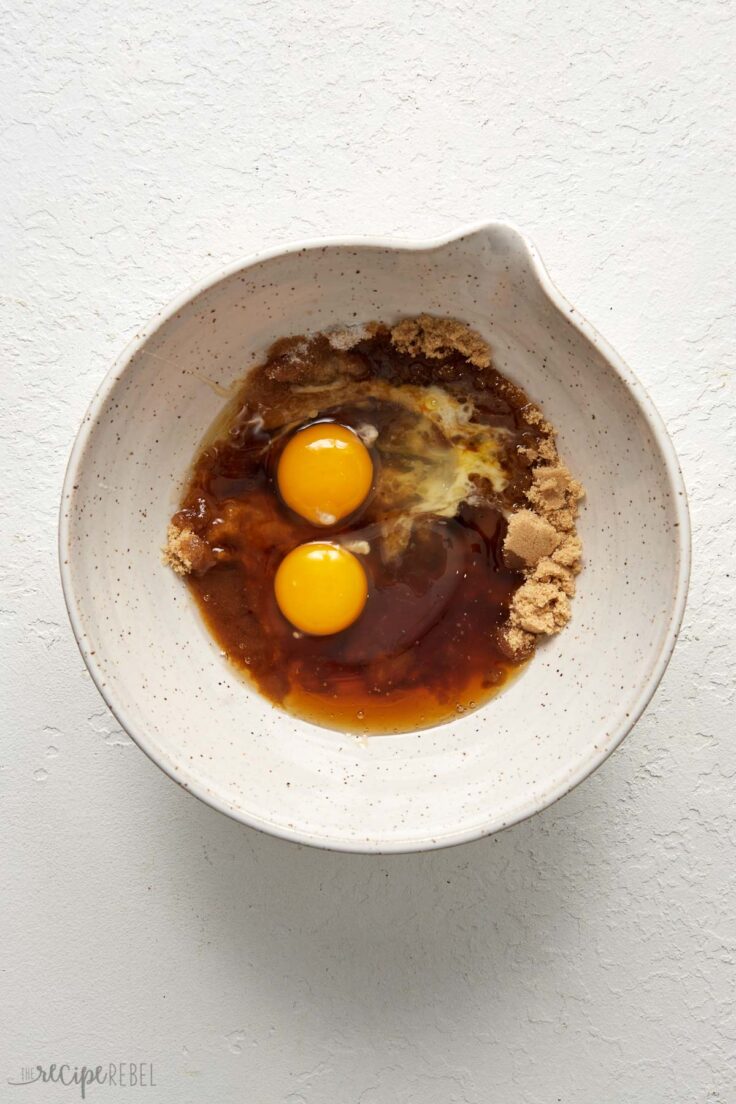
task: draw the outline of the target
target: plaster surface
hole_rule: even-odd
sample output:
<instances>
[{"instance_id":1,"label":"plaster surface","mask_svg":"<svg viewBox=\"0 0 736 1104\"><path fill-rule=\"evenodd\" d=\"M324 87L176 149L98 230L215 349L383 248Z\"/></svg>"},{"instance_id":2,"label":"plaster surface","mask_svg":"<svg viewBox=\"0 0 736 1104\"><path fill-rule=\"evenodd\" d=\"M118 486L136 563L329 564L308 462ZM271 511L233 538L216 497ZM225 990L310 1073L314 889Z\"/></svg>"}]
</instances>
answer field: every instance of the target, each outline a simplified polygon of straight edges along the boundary
<instances>
[{"instance_id":1,"label":"plaster surface","mask_svg":"<svg viewBox=\"0 0 736 1104\"><path fill-rule=\"evenodd\" d=\"M153 1062L155 1086L89 1088L88 1100L270 1104L731 1104L736 1101L734 735L736 394L734 385L736 217L733 54L736 9L720 0L547 4L434 0L193 2L38 0L5 7L0 53L3 398L0 431L2 556L2 936L4 1029L0 1035L0 1100L50 1104L80 1098L77 1087L7 1085L28 1065ZM588 781L544 814L492 839L444 852L383 858L329 854L267 838L233 823L180 791L118 729L89 680L68 626L56 568L56 517L63 470L76 428L107 366L140 325L197 277L256 248L323 234L436 235L487 216L509 217L534 238L557 284L638 372L674 435L691 498L695 558L689 607L674 659L649 710L620 750Z\"/></svg>"}]
</instances>

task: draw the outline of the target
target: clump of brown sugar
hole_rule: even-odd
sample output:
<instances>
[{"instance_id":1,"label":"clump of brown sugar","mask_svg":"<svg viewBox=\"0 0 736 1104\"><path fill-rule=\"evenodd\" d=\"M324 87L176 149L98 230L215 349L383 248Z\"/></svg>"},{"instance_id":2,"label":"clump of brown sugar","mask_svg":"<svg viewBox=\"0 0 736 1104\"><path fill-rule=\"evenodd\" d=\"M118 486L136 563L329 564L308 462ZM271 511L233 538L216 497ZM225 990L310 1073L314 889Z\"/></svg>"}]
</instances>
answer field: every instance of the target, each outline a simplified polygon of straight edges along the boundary
<instances>
[{"instance_id":1,"label":"clump of brown sugar","mask_svg":"<svg viewBox=\"0 0 736 1104\"><path fill-rule=\"evenodd\" d=\"M391 340L399 351L414 356L421 355L431 359L443 359L458 351L469 363L479 368L487 368L491 366L491 357L490 348L480 335L465 324L455 319L437 317L421 313L418 317L404 319L391 328Z\"/></svg>"},{"instance_id":2,"label":"clump of brown sugar","mask_svg":"<svg viewBox=\"0 0 736 1104\"><path fill-rule=\"evenodd\" d=\"M526 579L512 599L508 624L504 631L503 642L514 656L520 657L534 650L537 636L554 634L564 628L571 616L570 599L575 594L575 577L581 570L582 547L575 528L579 502L584 494L582 486L559 459L552 426L545 422L540 412L532 409L529 421L543 429L543 436L534 450L524 450L533 464L531 483L525 494L529 506L511 515L504 544L504 553L507 563L524 571Z\"/></svg>"},{"instance_id":3,"label":"clump of brown sugar","mask_svg":"<svg viewBox=\"0 0 736 1104\"><path fill-rule=\"evenodd\" d=\"M511 515L508 522L508 529L504 545L505 560L510 566L524 568L537 563L543 558L551 555L560 543L560 536L557 530L540 515L528 509L523 509Z\"/></svg>"},{"instance_id":4,"label":"clump of brown sugar","mask_svg":"<svg viewBox=\"0 0 736 1104\"><path fill-rule=\"evenodd\" d=\"M568 532L574 529L579 499L584 495L581 485L571 477L569 470L560 462L537 465L534 471L532 484L527 493L527 497L537 514L548 521L560 532Z\"/></svg>"},{"instance_id":5,"label":"clump of brown sugar","mask_svg":"<svg viewBox=\"0 0 736 1104\"><path fill-rule=\"evenodd\" d=\"M164 564L171 567L177 574L186 575L205 571L214 564L215 558L209 544L196 534L192 529L187 527L181 528L172 521L168 526L167 535L167 544L162 553L162 560Z\"/></svg>"}]
</instances>

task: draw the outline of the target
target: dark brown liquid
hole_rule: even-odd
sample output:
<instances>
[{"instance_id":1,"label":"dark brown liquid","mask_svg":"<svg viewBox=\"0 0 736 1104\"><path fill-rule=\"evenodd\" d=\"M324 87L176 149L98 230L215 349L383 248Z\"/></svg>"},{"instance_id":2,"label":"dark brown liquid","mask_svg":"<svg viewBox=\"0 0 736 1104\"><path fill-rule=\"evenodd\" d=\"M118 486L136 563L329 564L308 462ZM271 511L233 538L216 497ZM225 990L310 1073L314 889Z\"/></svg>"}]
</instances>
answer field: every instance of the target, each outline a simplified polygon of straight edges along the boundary
<instances>
[{"instance_id":1,"label":"dark brown liquid","mask_svg":"<svg viewBox=\"0 0 736 1104\"><path fill-rule=\"evenodd\" d=\"M324 339L316 339L297 356L294 343L277 343L267 363L252 373L232 409L221 437L199 455L177 519L205 538L218 559L213 568L187 579L209 629L232 663L248 674L265 696L296 714L324 726L369 733L406 731L440 723L485 702L518 667L502 649L497 633L507 620L510 601L523 578L504 564L501 548L507 526L501 509L520 504L530 474L516 447L538 433L525 419L526 396L493 370L477 371L456 354L441 363L400 355L384 335L377 335L346 354L334 371L350 370L358 380L382 379L392 384L441 384L455 398L474 401L475 421L512 430L503 463L510 481L500 498L486 485L451 518L423 515L415 520L408 543L399 558L387 561L378 538L387 517L381 503L370 497L356 515L333 528L315 527L286 508L276 490L275 469L281 449L294 428L295 385L316 377L329 353ZM367 542L371 551L360 557L369 578L369 597L363 614L345 631L325 638L297 634L277 608L272 585L276 570L286 552L309 540L348 539ZM355 428L369 420L387 437L402 417L393 404L372 397L353 402L343 400L315 412ZM293 419L285 434L278 413ZM315 417L306 398L304 424Z\"/></svg>"}]
</instances>

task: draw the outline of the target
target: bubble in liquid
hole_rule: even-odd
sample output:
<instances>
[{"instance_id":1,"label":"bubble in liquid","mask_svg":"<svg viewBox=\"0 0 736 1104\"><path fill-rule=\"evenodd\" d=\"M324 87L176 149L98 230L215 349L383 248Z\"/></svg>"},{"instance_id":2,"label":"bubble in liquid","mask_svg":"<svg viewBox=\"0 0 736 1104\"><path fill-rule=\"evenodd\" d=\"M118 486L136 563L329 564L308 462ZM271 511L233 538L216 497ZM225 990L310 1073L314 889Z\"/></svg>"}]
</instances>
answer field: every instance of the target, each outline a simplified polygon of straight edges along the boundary
<instances>
[{"instance_id":1,"label":"bubble in liquid","mask_svg":"<svg viewBox=\"0 0 736 1104\"><path fill-rule=\"evenodd\" d=\"M356 715L358 720L363 720L365 716L365 712L361 709L362 710L358 710Z\"/></svg>"},{"instance_id":2,"label":"bubble in liquid","mask_svg":"<svg viewBox=\"0 0 736 1104\"><path fill-rule=\"evenodd\" d=\"M465 712L465 708L466 707L459 703L456 706L456 713L461 714Z\"/></svg>"}]
</instances>

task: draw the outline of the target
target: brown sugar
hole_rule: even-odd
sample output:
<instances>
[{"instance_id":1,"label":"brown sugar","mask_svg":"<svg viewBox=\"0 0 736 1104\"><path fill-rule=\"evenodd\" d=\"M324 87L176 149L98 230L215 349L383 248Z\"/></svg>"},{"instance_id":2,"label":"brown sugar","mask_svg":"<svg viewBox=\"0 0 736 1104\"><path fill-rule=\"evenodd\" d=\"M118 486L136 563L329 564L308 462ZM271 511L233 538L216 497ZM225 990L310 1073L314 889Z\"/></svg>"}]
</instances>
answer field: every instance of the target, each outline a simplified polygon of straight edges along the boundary
<instances>
[{"instance_id":1,"label":"brown sugar","mask_svg":"<svg viewBox=\"0 0 736 1104\"><path fill-rule=\"evenodd\" d=\"M422 314L416 317L404 319L391 329L391 340L398 350L413 356L419 355L432 359L443 359L454 353L460 353L471 364L479 368L487 368L491 366L491 357L490 348L477 332L458 320Z\"/></svg>"},{"instance_id":2,"label":"brown sugar","mask_svg":"<svg viewBox=\"0 0 736 1104\"><path fill-rule=\"evenodd\" d=\"M525 493L529 507L511 515L504 544L504 554L510 566L522 564L527 578L512 599L508 624L503 634L503 642L512 655L521 656L533 651L537 636L554 634L564 628L571 616L570 599L575 591L575 577L581 569L582 547L575 529L579 501L585 495L582 486L559 459L552 427L544 422L545 436L534 450L526 449L525 454L533 463L531 484ZM535 411L530 419L539 425L543 420L540 412Z\"/></svg>"},{"instance_id":3,"label":"brown sugar","mask_svg":"<svg viewBox=\"0 0 736 1104\"><path fill-rule=\"evenodd\" d=\"M557 458L556 446L554 444L554 428L545 418L541 410L533 404L529 402L524 411L525 421L530 425L538 427L542 433L546 435L547 440L546 443L551 445L551 453L547 458L551 460ZM545 438L542 438L542 446L545 442Z\"/></svg>"},{"instance_id":4,"label":"brown sugar","mask_svg":"<svg viewBox=\"0 0 736 1104\"><path fill-rule=\"evenodd\" d=\"M168 525L167 536L167 544L162 553L162 560L164 564L171 567L177 574L186 575L205 571L215 563L215 557L209 544L188 527L180 528L173 522Z\"/></svg>"},{"instance_id":5,"label":"brown sugar","mask_svg":"<svg viewBox=\"0 0 736 1104\"><path fill-rule=\"evenodd\" d=\"M550 556L560 543L561 537L557 529L542 517L529 509L523 509L511 515L508 522L508 529L504 545L505 555L510 566L519 565L525 568L533 567L544 557Z\"/></svg>"},{"instance_id":6,"label":"brown sugar","mask_svg":"<svg viewBox=\"0 0 736 1104\"><path fill-rule=\"evenodd\" d=\"M556 633L566 625L570 617L570 608L568 598L558 579L539 579L535 571L519 589L515 594L512 607L513 621L521 630L535 635Z\"/></svg>"},{"instance_id":7,"label":"brown sugar","mask_svg":"<svg viewBox=\"0 0 736 1104\"><path fill-rule=\"evenodd\" d=\"M547 519L560 531L568 531L573 530L577 513L577 504L583 493L580 483L573 479L567 468L561 462L539 465L534 469L532 485L527 492L527 498L540 516Z\"/></svg>"},{"instance_id":8,"label":"brown sugar","mask_svg":"<svg viewBox=\"0 0 736 1104\"><path fill-rule=\"evenodd\" d=\"M580 540L576 533L568 533L552 554L552 560L557 563L569 569L576 574L581 570L582 545Z\"/></svg>"},{"instance_id":9,"label":"brown sugar","mask_svg":"<svg viewBox=\"0 0 736 1104\"><path fill-rule=\"evenodd\" d=\"M536 636L524 630L517 624L509 624L500 636L500 642L505 651L518 662L530 657L536 646Z\"/></svg>"}]
</instances>

